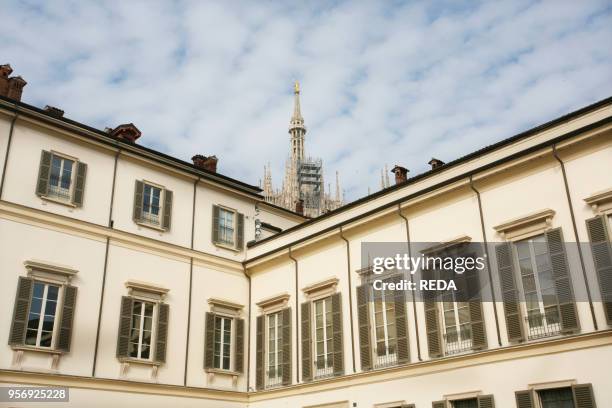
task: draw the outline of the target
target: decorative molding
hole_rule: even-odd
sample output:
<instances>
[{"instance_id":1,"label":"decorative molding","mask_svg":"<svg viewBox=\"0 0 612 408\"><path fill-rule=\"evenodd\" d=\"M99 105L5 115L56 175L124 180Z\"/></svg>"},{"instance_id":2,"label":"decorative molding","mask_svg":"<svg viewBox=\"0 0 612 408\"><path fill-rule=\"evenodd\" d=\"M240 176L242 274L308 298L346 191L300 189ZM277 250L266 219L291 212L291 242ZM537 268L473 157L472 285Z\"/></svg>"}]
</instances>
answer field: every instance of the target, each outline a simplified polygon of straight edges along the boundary
<instances>
[{"instance_id":1,"label":"decorative molding","mask_svg":"<svg viewBox=\"0 0 612 408\"><path fill-rule=\"evenodd\" d=\"M461 235L454 238L437 243L420 251L420 252L424 254L428 254L435 253L462 243L468 243L472 241L471 237L467 235Z\"/></svg>"},{"instance_id":2,"label":"decorative molding","mask_svg":"<svg viewBox=\"0 0 612 408\"><path fill-rule=\"evenodd\" d=\"M128 290L129 295L143 295L147 297L151 295L151 294L156 295L162 302L167 292L168 294L169 289L161 286L145 282L134 280L129 280L124 284Z\"/></svg>"},{"instance_id":3,"label":"decorative molding","mask_svg":"<svg viewBox=\"0 0 612 408\"><path fill-rule=\"evenodd\" d=\"M26 260L24 265L28 272L28 276L36 278L47 279L58 281L63 284L70 283L72 279L79 271L68 266L35 260Z\"/></svg>"},{"instance_id":4,"label":"decorative molding","mask_svg":"<svg viewBox=\"0 0 612 408\"><path fill-rule=\"evenodd\" d=\"M302 289L306 296L310 298L322 295L327 295L335 293L336 289L339 279L335 277L328 279L311 284Z\"/></svg>"},{"instance_id":5,"label":"decorative molding","mask_svg":"<svg viewBox=\"0 0 612 408\"><path fill-rule=\"evenodd\" d=\"M290 295L286 292L281 294L280 294L261 300L255 304L264 311L268 311L272 309L280 309L284 307L288 302Z\"/></svg>"},{"instance_id":6,"label":"decorative molding","mask_svg":"<svg viewBox=\"0 0 612 408\"><path fill-rule=\"evenodd\" d=\"M561 388L570 387L573 385L577 384L577 382L574 378L570 380L565 380L549 382L529 384L527 389L536 390L550 389L557 388Z\"/></svg>"},{"instance_id":7,"label":"decorative molding","mask_svg":"<svg viewBox=\"0 0 612 408\"><path fill-rule=\"evenodd\" d=\"M592 208L595 213L605 213L612 212L612 187L611 189L600 191L591 195L583 200Z\"/></svg>"},{"instance_id":8,"label":"decorative molding","mask_svg":"<svg viewBox=\"0 0 612 408\"><path fill-rule=\"evenodd\" d=\"M444 399L447 401L454 401L458 400L476 398L480 395L482 395L482 391L472 391L470 392L456 393L452 394L448 394L444 395Z\"/></svg>"},{"instance_id":9,"label":"decorative molding","mask_svg":"<svg viewBox=\"0 0 612 408\"><path fill-rule=\"evenodd\" d=\"M207 373L208 381L210 384L214 383L215 376L230 376L232 379L232 387L236 388L240 373L228 370L219 369L215 368L206 368L205 371Z\"/></svg>"},{"instance_id":10,"label":"decorative molding","mask_svg":"<svg viewBox=\"0 0 612 408\"><path fill-rule=\"evenodd\" d=\"M555 214L555 211L551 209L546 209L518 218L507 221L493 228L505 239L508 240L516 240L521 239L544 232L552 226L552 219Z\"/></svg>"},{"instance_id":11,"label":"decorative molding","mask_svg":"<svg viewBox=\"0 0 612 408\"><path fill-rule=\"evenodd\" d=\"M217 298L209 298L208 303L210 307L211 312L216 313L226 314L235 316L239 315L244 307L244 305L239 304L232 302L228 300Z\"/></svg>"}]
</instances>

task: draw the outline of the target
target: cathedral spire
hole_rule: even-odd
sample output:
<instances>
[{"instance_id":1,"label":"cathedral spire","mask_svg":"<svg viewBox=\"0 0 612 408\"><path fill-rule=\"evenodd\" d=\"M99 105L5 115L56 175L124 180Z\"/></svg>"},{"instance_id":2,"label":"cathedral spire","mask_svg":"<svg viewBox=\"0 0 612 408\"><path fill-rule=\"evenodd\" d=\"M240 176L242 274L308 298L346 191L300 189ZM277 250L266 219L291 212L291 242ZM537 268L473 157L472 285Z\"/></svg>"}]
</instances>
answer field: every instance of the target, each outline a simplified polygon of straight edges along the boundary
<instances>
[{"instance_id":1,"label":"cathedral spire","mask_svg":"<svg viewBox=\"0 0 612 408\"><path fill-rule=\"evenodd\" d=\"M304 119L301 114L300 95L300 86L298 81L296 80L294 84L294 108L290 123L290 131L294 129L303 129L305 134Z\"/></svg>"}]
</instances>

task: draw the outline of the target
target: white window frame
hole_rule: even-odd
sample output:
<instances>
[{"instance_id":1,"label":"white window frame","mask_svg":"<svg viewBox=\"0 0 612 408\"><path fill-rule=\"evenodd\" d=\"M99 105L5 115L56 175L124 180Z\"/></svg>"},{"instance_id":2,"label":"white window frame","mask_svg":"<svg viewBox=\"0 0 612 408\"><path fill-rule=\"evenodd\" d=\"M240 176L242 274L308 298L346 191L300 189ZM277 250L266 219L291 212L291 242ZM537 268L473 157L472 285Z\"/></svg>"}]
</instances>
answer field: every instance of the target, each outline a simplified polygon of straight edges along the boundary
<instances>
[{"instance_id":1,"label":"white window frame","mask_svg":"<svg viewBox=\"0 0 612 408\"><path fill-rule=\"evenodd\" d=\"M282 361L280 335L282 328L282 313L279 311L275 312L272 312L265 315L265 363L266 371L265 375L266 383L266 387L274 387L282 385L282 376L279 372L282 365ZM274 325L275 329L274 334L274 366L270 366L270 318L274 317ZM270 377L269 373L271 368L274 368L275 372L275 377Z\"/></svg>"},{"instance_id":2,"label":"white window frame","mask_svg":"<svg viewBox=\"0 0 612 408\"><path fill-rule=\"evenodd\" d=\"M74 192L75 180L79 160L71 156L60 153L51 150L51 160L49 168L49 175L48 182L47 193L44 197L63 202L71 203L73 199ZM56 193L50 193L52 188L62 189L60 188L64 168L65 160L68 160L73 162L70 178L70 185L67 193L68 197L61 196ZM58 186L56 187L51 185L51 180L53 165L53 159L56 157L62 160L60 167L60 178L58 181Z\"/></svg>"},{"instance_id":3,"label":"white window frame","mask_svg":"<svg viewBox=\"0 0 612 408\"><path fill-rule=\"evenodd\" d=\"M163 223L164 211L165 194L166 190L163 186L149 181L143 180L143 190L141 206L142 206L141 213L141 220L143 223L151 225L157 227L161 227L162 223ZM148 185L151 189L155 188L160 190L159 209L156 221L152 219L153 215L151 211L147 212L145 210L145 190ZM149 209L152 209L152 204L153 194L150 195Z\"/></svg>"},{"instance_id":4,"label":"white window frame","mask_svg":"<svg viewBox=\"0 0 612 408\"><path fill-rule=\"evenodd\" d=\"M61 310L63 303L63 285L59 283L37 279L32 281L32 291L28 307L28 312L26 324L26 331L24 339L24 345L27 347L42 348L40 349L51 350L55 349L57 338L59 322L61 322ZM53 325L51 344L48 346L42 346L40 345L42 334L42 330L47 303L48 289L50 285L53 286L58 287L58 293L56 301L56 308L54 318L54 327ZM25 342L29 328L29 317L34 296L34 287L37 283L44 285L43 293L43 297L41 300L41 307L39 315L40 316L37 330L36 342L34 345L30 345Z\"/></svg>"},{"instance_id":5,"label":"white window frame","mask_svg":"<svg viewBox=\"0 0 612 408\"><path fill-rule=\"evenodd\" d=\"M139 335L138 341L137 356L135 357L128 353L128 358L133 360L148 361L153 361L153 357L155 352L156 338L157 335L156 330L158 315L158 305L159 303L150 299L146 299L138 297L133 297L133 302L141 302L141 307L140 320L138 329ZM151 319L151 338L149 348L149 357L145 358L141 357L142 351L142 342L144 331L144 312L146 304L151 304L153 308ZM132 343L131 338L131 332L134 318L135 308L132 312L130 330L130 338L129 342Z\"/></svg>"},{"instance_id":6,"label":"white window frame","mask_svg":"<svg viewBox=\"0 0 612 408\"><path fill-rule=\"evenodd\" d=\"M394 296L388 293L388 291L380 290L382 313L384 333L385 354L381 355L378 354L378 345L376 313L376 301L374 294L374 289L372 288L371 304L370 311L370 316L373 323L371 330L371 335L373 340L373 352L375 359L375 367L383 367L395 364L397 361L397 350L393 353L389 353L389 348L392 343L390 342L393 340L397 341L397 327L395 332L396 337L392 339L389 336L389 325L387 313L387 295L393 299L389 302L393 304L393 314L396 319L395 301Z\"/></svg>"},{"instance_id":7,"label":"white window frame","mask_svg":"<svg viewBox=\"0 0 612 408\"><path fill-rule=\"evenodd\" d=\"M528 339L532 339L544 337L548 337L560 334L561 327L560 324L560 312L558 304L557 309L558 322L548 323L545 308L540 280L540 271L537 266L534 244L536 244L536 239L543 239L542 242L537 242L538 245L546 245L546 240L544 232L519 240L513 242L513 257L515 264L515 272L519 285L520 294L525 301L520 304L525 319L523 323L527 331L527 335ZM521 268L520 261L525 259L529 259L534 277L535 289L535 293L537 297L538 311L542 320L542 325L532 327L529 318L530 309L528 309L527 301ZM528 243L529 253L529 258L520 258L518 251L518 245L524 243ZM549 262L550 272L553 282L554 289L554 275L552 270L552 266Z\"/></svg>"},{"instance_id":8,"label":"white window frame","mask_svg":"<svg viewBox=\"0 0 612 408\"><path fill-rule=\"evenodd\" d=\"M220 342L218 343L214 337L216 333L213 334L213 368L220 370L227 371L232 371L234 364L234 355L233 351L236 321L234 317L216 313L215 315L215 319L220 318L222 323L220 337ZM223 368L223 360L225 356L223 351L223 347L225 344L229 344L229 368ZM225 323L226 319L230 321L230 338L229 343L224 343L224 333ZM220 347L219 358L219 367L214 366L214 362L216 351L217 343ZM215 320L215 331L217 328L217 324Z\"/></svg>"},{"instance_id":9,"label":"white window frame","mask_svg":"<svg viewBox=\"0 0 612 408\"><path fill-rule=\"evenodd\" d=\"M448 293L452 297L452 301L445 300L443 296L440 300L440 309L442 317L444 338L445 350L445 354L457 354L471 350L473 338L472 340L471 321L469 320L461 324L459 310L461 308L467 308L469 314L469 304L466 302L461 302L456 300L456 296L454 291ZM454 328L456 335L456 341L448 341L448 328ZM454 317L454 324L448 324L446 316L446 312L452 310ZM464 339L462 333L462 327L465 327L466 325L470 333L469 338ZM452 309L445 309L447 303L452 305Z\"/></svg>"},{"instance_id":10,"label":"white window frame","mask_svg":"<svg viewBox=\"0 0 612 408\"><path fill-rule=\"evenodd\" d=\"M218 229L219 237L219 243L220 245L229 247L233 249L236 245L237 239L237 220L238 212L235 210L224 206L218 205L219 209L219 216L218 225L215 227ZM222 238L222 230L221 226L223 213L232 214L232 227L231 225L232 233L232 241L228 242ZM227 226L222 229L227 230Z\"/></svg>"},{"instance_id":11,"label":"white window frame","mask_svg":"<svg viewBox=\"0 0 612 408\"><path fill-rule=\"evenodd\" d=\"M312 301L312 314L313 318L312 331L313 357L313 367L315 375L315 378L325 377L333 374L333 355L327 346L329 340L333 341L333 324L331 320L333 317L332 296L326 296ZM323 367L319 368L317 362L319 358L318 350L317 329L317 312L316 310L317 304L321 304L322 309L323 349L323 354L324 362ZM330 323L327 319L328 309L329 306L330 318ZM330 330L328 332L328 326L330 326Z\"/></svg>"}]
</instances>

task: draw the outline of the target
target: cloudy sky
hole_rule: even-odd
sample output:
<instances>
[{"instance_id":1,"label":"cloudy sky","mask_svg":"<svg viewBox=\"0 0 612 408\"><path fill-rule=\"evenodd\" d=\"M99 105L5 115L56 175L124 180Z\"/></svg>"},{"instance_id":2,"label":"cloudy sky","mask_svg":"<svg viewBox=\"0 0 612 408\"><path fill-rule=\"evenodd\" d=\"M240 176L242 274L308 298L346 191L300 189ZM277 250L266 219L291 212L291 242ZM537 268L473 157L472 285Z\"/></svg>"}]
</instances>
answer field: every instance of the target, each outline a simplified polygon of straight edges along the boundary
<instances>
[{"instance_id":1,"label":"cloudy sky","mask_svg":"<svg viewBox=\"0 0 612 408\"><path fill-rule=\"evenodd\" d=\"M297 78L302 84L302 111L308 128L306 147L308 155L323 157L327 181L338 170L348 199L355 199L380 188L380 169L386 164L403 164L414 175L426 170L432 156L448 161L573 110L612 95L612 5L611 1L404 2L394 1L314 2L243 2L233 1L108 1L33 1L3 2L0 35L0 63L11 62L14 72L27 80L23 101L41 107L48 104L65 109L67 117L101 128L133 121L143 132L140 143L189 161L194 153L215 154L220 158L220 172L257 185L265 163L270 162L276 183L280 183L289 145L287 130L292 108L292 81Z\"/></svg>"}]
</instances>

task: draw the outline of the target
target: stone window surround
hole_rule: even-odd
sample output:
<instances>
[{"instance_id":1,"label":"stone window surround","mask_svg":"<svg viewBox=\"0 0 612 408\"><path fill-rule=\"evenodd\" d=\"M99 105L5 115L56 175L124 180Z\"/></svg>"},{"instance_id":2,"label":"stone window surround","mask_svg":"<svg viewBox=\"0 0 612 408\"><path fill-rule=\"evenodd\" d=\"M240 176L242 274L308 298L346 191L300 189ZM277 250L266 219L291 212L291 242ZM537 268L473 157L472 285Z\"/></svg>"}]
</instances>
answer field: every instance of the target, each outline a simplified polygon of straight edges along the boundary
<instances>
[{"instance_id":1,"label":"stone window surround","mask_svg":"<svg viewBox=\"0 0 612 408\"><path fill-rule=\"evenodd\" d=\"M53 150L48 150L52 155L52 159L54 155L55 156L65 159L71 160L74 162L73 169L71 175L70 191L71 197L73 197L74 192L74 188L76 180L76 173L79 159L73 156L66 154ZM46 205L48 201L69 207L69 211L72 212L74 208L78 208L71 200L67 200L58 198L51 196L43 195L39 197L43 200L41 204Z\"/></svg>"},{"instance_id":2,"label":"stone window surround","mask_svg":"<svg viewBox=\"0 0 612 408\"><path fill-rule=\"evenodd\" d=\"M594 213L604 215L612 214L612 188L597 192L588 197L584 199L585 203L591 207Z\"/></svg>"},{"instance_id":3,"label":"stone window surround","mask_svg":"<svg viewBox=\"0 0 612 408\"><path fill-rule=\"evenodd\" d=\"M213 245L218 247L236 252L241 252L241 250L235 247L237 240L238 235L237 224L237 218L239 213L237 209L229 207L225 205L221 204L214 204L222 210L233 213L233 227L234 231L233 236L233 241L234 245L232 245L220 242L214 242L213 240ZM218 226L213 225L212 228L218 228Z\"/></svg>"},{"instance_id":4,"label":"stone window surround","mask_svg":"<svg viewBox=\"0 0 612 408\"><path fill-rule=\"evenodd\" d=\"M321 299L329 296L337 292L337 287L339 280L337 277L334 277L313 283L303 288L302 290L304 293L305 298L309 301L313 301Z\"/></svg>"},{"instance_id":5,"label":"stone window surround","mask_svg":"<svg viewBox=\"0 0 612 408\"><path fill-rule=\"evenodd\" d=\"M71 283L71 281L78 272L77 270L67 266L36 260L28 260L23 263L27 271L27 276L37 281L55 284L63 286ZM48 354L52 356L49 372L57 372L60 357L65 352L49 348L45 348L24 345L20 346L10 346L14 352L12 366L22 370L22 364L25 352L34 352ZM61 308L58 307L58 312L56 315L56 321L61 321Z\"/></svg>"},{"instance_id":6,"label":"stone window surround","mask_svg":"<svg viewBox=\"0 0 612 408\"><path fill-rule=\"evenodd\" d=\"M555 211L551 209L544 209L524 216L507 221L494 227L497 232L504 240L513 242L525 239L543 233L552 227L552 219L555 215Z\"/></svg>"},{"instance_id":7,"label":"stone window surround","mask_svg":"<svg viewBox=\"0 0 612 408\"><path fill-rule=\"evenodd\" d=\"M284 292L264 299L255 304L261 309L262 314L268 314L272 313L277 312L287 307L290 296L288 292Z\"/></svg>"},{"instance_id":8,"label":"stone window surround","mask_svg":"<svg viewBox=\"0 0 612 408\"><path fill-rule=\"evenodd\" d=\"M152 187L158 188L161 190L160 197L160 209L159 214L160 220L159 224L155 224L144 220L140 220L135 223L139 226L145 227L160 232L167 232L162 226L165 208L164 206L165 202L165 197L166 187L157 183L150 181L146 179L139 179L143 184L143 201L144 199L144 186L148 185ZM140 204L142 204L144 208L144 202ZM144 213L144 209L142 212Z\"/></svg>"}]
</instances>

